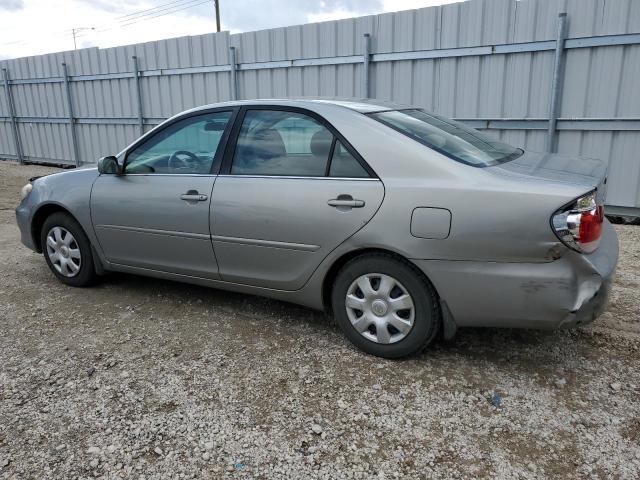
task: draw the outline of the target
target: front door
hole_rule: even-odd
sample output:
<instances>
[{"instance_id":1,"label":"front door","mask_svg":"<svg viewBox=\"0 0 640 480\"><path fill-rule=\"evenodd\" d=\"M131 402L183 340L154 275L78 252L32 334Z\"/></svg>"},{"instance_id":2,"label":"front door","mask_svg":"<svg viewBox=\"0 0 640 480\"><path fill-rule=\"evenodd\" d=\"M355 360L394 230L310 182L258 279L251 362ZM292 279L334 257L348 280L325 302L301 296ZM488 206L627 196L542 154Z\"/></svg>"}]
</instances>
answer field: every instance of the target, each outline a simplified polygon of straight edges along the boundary
<instances>
[{"instance_id":1,"label":"front door","mask_svg":"<svg viewBox=\"0 0 640 480\"><path fill-rule=\"evenodd\" d=\"M233 111L215 111L181 119L168 125L126 153L124 175L101 174L95 181L91 197L91 214L96 235L108 261L116 264L213 279L219 278L218 267L210 239L209 222L209 210L217 166Z\"/></svg>"},{"instance_id":2,"label":"front door","mask_svg":"<svg viewBox=\"0 0 640 480\"><path fill-rule=\"evenodd\" d=\"M215 184L211 209L211 225L212 237L222 279L227 281L286 290L300 289L324 258L341 243L365 225L376 212L384 196L384 187L365 163L329 125L311 113L297 109L262 109L250 107L242 112L241 127L235 135L237 142L225 158L224 173L219 176Z\"/></svg>"}]
</instances>

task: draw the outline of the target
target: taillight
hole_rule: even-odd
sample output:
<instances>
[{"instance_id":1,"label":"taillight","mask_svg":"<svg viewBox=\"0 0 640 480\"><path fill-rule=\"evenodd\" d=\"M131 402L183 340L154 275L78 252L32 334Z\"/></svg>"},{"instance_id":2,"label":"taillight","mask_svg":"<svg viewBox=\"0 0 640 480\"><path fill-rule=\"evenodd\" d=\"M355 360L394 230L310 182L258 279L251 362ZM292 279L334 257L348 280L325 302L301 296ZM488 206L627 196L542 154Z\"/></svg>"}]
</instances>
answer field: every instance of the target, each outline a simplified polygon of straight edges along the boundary
<instances>
[{"instance_id":1,"label":"taillight","mask_svg":"<svg viewBox=\"0 0 640 480\"><path fill-rule=\"evenodd\" d=\"M598 247L602 231L602 226L604 219L604 210L603 206L597 204L596 193L597 192L593 191L579 198L574 202L556 212L552 218L552 225L555 232L559 239L567 246L581 253L589 253L594 251Z\"/></svg>"}]
</instances>

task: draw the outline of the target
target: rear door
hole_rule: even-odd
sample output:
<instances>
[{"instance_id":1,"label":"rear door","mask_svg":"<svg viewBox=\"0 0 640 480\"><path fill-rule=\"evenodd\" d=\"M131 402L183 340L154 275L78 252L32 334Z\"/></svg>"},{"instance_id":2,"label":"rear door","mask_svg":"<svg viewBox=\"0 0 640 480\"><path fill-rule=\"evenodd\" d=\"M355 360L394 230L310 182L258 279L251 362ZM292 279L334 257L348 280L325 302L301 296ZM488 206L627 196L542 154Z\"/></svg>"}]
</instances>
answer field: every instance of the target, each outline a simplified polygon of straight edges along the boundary
<instances>
[{"instance_id":1,"label":"rear door","mask_svg":"<svg viewBox=\"0 0 640 480\"><path fill-rule=\"evenodd\" d=\"M206 112L177 120L130 149L125 158L124 175L103 174L95 180L91 197L91 213L96 235L108 261L116 264L206 278L219 279L218 267L210 240L209 211L211 196L225 141L230 129L234 112L230 110Z\"/></svg>"},{"instance_id":2,"label":"rear door","mask_svg":"<svg viewBox=\"0 0 640 480\"><path fill-rule=\"evenodd\" d=\"M371 219L381 204L384 194L382 183L342 136L322 118L306 110L293 108L245 107L241 112L226 153L222 172L215 184L211 209L211 233L222 279L227 281L286 290L300 289L328 253L361 228Z\"/></svg>"}]
</instances>

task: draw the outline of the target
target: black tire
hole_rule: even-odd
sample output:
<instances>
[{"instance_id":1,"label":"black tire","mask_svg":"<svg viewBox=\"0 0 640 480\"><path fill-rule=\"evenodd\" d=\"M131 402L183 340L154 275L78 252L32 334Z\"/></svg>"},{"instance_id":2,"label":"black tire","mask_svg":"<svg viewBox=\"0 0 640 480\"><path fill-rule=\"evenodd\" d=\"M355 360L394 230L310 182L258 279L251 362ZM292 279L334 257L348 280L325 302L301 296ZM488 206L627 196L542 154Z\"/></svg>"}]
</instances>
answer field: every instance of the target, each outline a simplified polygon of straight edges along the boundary
<instances>
[{"instance_id":1,"label":"black tire","mask_svg":"<svg viewBox=\"0 0 640 480\"><path fill-rule=\"evenodd\" d=\"M96 282L97 278L90 241L77 221L68 214L61 212L56 212L47 217L43 225L40 235L40 239L45 260L50 269L59 281L67 285L75 287L84 287L92 285ZM81 256L80 266L79 270L74 276L70 277L61 274L54 266L47 252L47 234L55 227L62 227L72 234Z\"/></svg>"},{"instance_id":2,"label":"black tire","mask_svg":"<svg viewBox=\"0 0 640 480\"><path fill-rule=\"evenodd\" d=\"M340 269L336 276L331 294L331 300L334 317L349 340L359 348L367 353L380 357L392 359L404 357L416 354L422 351L432 342L439 332L441 324L441 316L438 299L435 290L426 277L414 266L407 261L389 254L381 253L371 253L362 255L351 260ZM412 298L415 312L413 325L405 337L395 343L383 344L370 340L357 331L352 324L347 313L346 304L346 295L353 282L361 276L374 273L389 275L401 283Z\"/></svg>"}]
</instances>

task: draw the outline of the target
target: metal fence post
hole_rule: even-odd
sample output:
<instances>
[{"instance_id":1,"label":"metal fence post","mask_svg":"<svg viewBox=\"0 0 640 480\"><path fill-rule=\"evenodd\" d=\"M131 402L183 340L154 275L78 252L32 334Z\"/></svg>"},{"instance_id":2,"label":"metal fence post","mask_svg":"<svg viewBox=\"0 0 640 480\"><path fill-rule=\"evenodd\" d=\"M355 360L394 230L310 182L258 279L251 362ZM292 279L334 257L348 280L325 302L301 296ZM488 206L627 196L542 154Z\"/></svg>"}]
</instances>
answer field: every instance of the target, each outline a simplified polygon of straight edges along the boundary
<instances>
[{"instance_id":1,"label":"metal fence post","mask_svg":"<svg viewBox=\"0 0 640 480\"><path fill-rule=\"evenodd\" d=\"M141 89L139 69L137 56L132 56L133 64L134 79L136 92L137 107L139 130L141 137L144 133L144 128L143 109L141 93Z\"/></svg>"},{"instance_id":2,"label":"metal fence post","mask_svg":"<svg viewBox=\"0 0 640 480\"><path fill-rule=\"evenodd\" d=\"M66 63L62 63L64 81L67 100L68 120L70 128L70 132L72 141L72 146L73 160L76 166L80 166L80 162L78 150L78 145L75 127L75 121L72 102L70 82L67 65Z\"/></svg>"},{"instance_id":3,"label":"metal fence post","mask_svg":"<svg viewBox=\"0 0 640 480\"><path fill-rule=\"evenodd\" d=\"M232 100L238 100L237 70L236 50L235 47L231 46L230 49L229 61L230 65L231 79L231 90Z\"/></svg>"},{"instance_id":4,"label":"metal fence post","mask_svg":"<svg viewBox=\"0 0 640 480\"><path fill-rule=\"evenodd\" d=\"M560 13L558 19L557 33L555 53L553 77L551 89L551 95L549 111L549 118L546 147L546 151L549 153L555 152L557 148L557 120L560 113L564 74L565 41L567 36L567 13Z\"/></svg>"},{"instance_id":5,"label":"metal fence post","mask_svg":"<svg viewBox=\"0 0 640 480\"><path fill-rule=\"evenodd\" d=\"M366 32L363 36L363 65L362 86L362 90L364 98L369 98L370 94L369 79L370 70L369 66L370 62L370 34Z\"/></svg>"},{"instance_id":6,"label":"metal fence post","mask_svg":"<svg viewBox=\"0 0 640 480\"><path fill-rule=\"evenodd\" d=\"M17 157L20 164L23 164L24 161L19 132L15 112L15 108L10 88L9 75L7 68L3 68L3 75L6 98L7 105L9 112L10 120L12 125L12 129L14 140Z\"/></svg>"}]
</instances>

